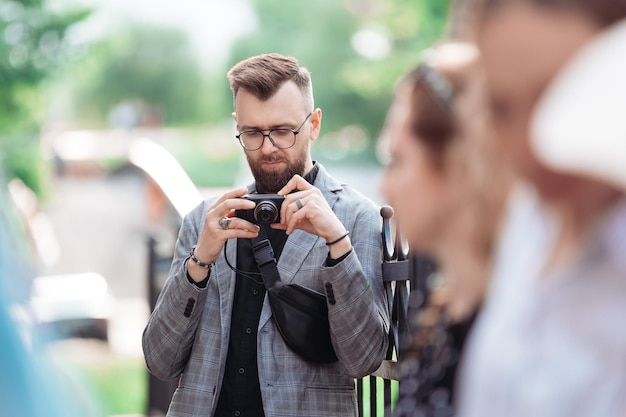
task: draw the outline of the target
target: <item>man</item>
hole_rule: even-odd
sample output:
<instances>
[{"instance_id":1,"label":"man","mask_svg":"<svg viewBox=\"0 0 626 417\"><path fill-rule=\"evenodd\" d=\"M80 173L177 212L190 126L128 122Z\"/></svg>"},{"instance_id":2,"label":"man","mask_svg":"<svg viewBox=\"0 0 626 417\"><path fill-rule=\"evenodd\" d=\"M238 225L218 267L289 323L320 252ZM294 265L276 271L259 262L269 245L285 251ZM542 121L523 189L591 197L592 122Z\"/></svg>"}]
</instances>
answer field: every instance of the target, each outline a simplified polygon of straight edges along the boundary
<instances>
[{"instance_id":1,"label":"man","mask_svg":"<svg viewBox=\"0 0 626 417\"><path fill-rule=\"evenodd\" d=\"M310 74L293 58L274 53L250 58L236 65L227 73L233 94L238 137L256 182L253 186L230 191L218 198L205 201L185 217L179 236L169 276L143 335L143 347L147 365L153 374L162 379L181 378L167 416L357 416L354 378L366 375L378 368L387 350L388 314L381 270L382 248L380 214L372 203L350 187L337 181L322 166L311 159L310 146L320 133L322 111L314 108ZM310 363L288 348L276 327L252 250L252 238L259 236L260 226L235 215L235 210L252 210L256 203L239 197L251 192L280 194L285 197L280 210L280 222L264 228L273 248L283 284L295 283L326 294L331 338L338 360L328 364Z\"/></svg>"}]
</instances>

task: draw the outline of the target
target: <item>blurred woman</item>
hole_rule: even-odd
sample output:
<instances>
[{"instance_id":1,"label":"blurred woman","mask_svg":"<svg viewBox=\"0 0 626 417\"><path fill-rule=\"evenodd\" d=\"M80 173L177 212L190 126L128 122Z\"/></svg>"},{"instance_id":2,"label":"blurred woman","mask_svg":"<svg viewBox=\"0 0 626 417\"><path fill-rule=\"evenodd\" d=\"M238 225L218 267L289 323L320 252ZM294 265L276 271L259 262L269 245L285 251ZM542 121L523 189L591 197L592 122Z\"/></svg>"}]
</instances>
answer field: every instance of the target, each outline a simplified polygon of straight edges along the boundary
<instances>
[{"instance_id":1,"label":"blurred woman","mask_svg":"<svg viewBox=\"0 0 626 417\"><path fill-rule=\"evenodd\" d=\"M626 328L623 324L626 308L626 202L622 191L607 183L581 175L558 172L542 164L531 148L529 128L535 106L547 87L571 58L606 28L626 17L626 0L486 0L478 4L475 26L477 43L481 50L496 138L504 150L504 155L523 179L512 195L495 258L490 294L469 340L459 387L461 416L481 417L498 416L568 417L621 416L626 415Z\"/></svg>"},{"instance_id":2,"label":"blurred woman","mask_svg":"<svg viewBox=\"0 0 626 417\"><path fill-rule=\"evenodd\" d=\"M431 290L426 303L411 319L414 331L407 354L402 356L400 396L395 409L395 416L449 416L453 414L453 404L455 373L465 338L484 296L490 249L506 184L506 175L488 181L486 174L496 161L485 139L482 93L477 50L472 44L449 41L436 46L426 56L423 63L398 84L387 118L380 145L389 148L390 158L380 190L395 210L395 218L413 253L426 253L436 260L439 271L429 279Z\"/></svg>"}]
</instances>

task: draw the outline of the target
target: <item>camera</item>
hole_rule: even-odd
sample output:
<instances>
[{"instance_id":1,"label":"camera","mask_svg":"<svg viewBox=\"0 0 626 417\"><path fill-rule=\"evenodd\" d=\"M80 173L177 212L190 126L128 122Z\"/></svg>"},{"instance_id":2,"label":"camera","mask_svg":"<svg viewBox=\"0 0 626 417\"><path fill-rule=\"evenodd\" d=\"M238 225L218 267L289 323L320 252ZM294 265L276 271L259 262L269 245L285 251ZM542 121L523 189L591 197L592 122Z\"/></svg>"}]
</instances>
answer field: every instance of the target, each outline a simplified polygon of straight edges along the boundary
<instances>
[{"instance_id":1,"label":"camera","mask_svg":"<svg viewBox=\"0 0 626 417\"><path fill-rule=\"evenodd\" d=\"M281 207L284 200L284 196L273 194L248 194L239 198L243 198L255 202L256 206L252 209L248 209L236 210L235 216L256 224L266 224L279 223Z\"/></svg>"}]
</instances>

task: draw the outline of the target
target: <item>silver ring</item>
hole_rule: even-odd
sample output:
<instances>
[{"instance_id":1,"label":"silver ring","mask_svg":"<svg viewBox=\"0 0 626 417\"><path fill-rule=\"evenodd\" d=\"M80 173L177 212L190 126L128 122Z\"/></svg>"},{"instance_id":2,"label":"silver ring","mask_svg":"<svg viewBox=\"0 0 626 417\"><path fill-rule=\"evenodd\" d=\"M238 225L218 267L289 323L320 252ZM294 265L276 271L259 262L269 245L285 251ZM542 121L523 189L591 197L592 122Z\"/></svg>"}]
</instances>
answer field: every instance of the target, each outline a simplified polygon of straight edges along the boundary
<instances>
[{"instance_id":1,"label":"silver ring","mask_svg":"<svg viewBox=\"0 0 626 417\"><path fill-rule=\"evenodd\" d=\"M227 217L222 217L218 222L219 226L224 230L228 230L229 229L229 225L232 219Z\"/></svg>"},{"instance_id":2,"label":"silver ring","mask_svg":"<svg viewBox=\"0 0 626 417\"><path fill-rule=\"evenodd\" d=\"M295 202L295 203L298 208L298 210L302 209L303 208L303 204L301 200L302 199L297 199Z\"/></svg>"}]
</instances>

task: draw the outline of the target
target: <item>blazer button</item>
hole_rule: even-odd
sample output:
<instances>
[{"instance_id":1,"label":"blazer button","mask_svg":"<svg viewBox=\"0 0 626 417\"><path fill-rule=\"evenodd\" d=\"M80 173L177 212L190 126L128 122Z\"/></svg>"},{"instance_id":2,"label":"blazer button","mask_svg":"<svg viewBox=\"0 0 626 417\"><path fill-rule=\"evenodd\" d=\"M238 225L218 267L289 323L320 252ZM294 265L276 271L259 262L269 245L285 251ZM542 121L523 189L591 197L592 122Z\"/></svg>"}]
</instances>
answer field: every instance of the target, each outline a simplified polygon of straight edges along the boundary
<instances>
[{"instance_id":1,"label":"blazer button","mask_svg":"<svg viewBox=\"0 0 626 417\"><path fill-rule=\"evenodd\" d=\"M334 292L332 286L326 288L326 294L328 298L334 298Z\"/></svg>"},{"instance_id":2,"label":"blazer button","mask_svg":"<svg viewBox=\"0 0 626 417\"><path fill-rule=\"evenodd\" d=\"M193 308L195 304L195 299L193 298L189 298L186 305L184 312L184 316L189 318L193 310Z\"/></svg>"}]
</instances>

